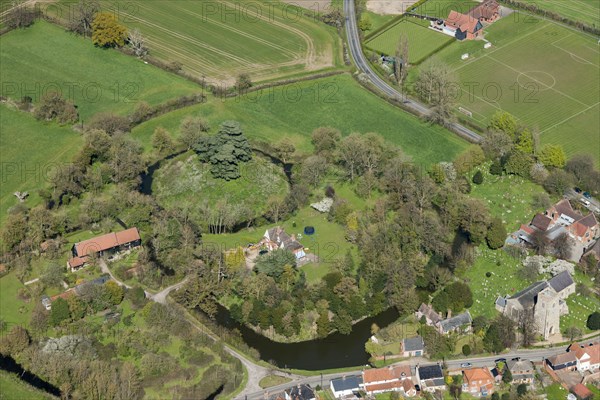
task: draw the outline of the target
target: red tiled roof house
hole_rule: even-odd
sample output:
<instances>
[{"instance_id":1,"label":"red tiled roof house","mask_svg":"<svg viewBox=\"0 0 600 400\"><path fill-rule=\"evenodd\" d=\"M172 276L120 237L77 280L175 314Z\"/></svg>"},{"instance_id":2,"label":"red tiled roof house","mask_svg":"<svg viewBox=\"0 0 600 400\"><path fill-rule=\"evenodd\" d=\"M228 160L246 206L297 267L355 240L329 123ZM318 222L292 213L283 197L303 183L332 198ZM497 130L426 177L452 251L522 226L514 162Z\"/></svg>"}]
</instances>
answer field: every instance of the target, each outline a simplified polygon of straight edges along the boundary
<instances>
[{"instance_id":1,"label":"red tiled roof house","mask_svg":"<svg viewBox=\"0 0 600 400\"><path fill-rule=\"evenodd\" d=\"M73 257L67 261L67 267L74 271L84 266L89 259L89 256L94 253L100 256L108 254L112 254L137 247L141 245L141 239L138 231L136 227L118 232L113 232L93 238L74 244L72 248L72 253Z\"/></svg>"},{"instance_id":2,"label":"red tiled roof house","mask_svg":"<svg viewBox=\"0 0 600 400\"><path fill-rule=\"evenodd\" d=\"M471 368L463 371L463 390L474 396L487 396L493 393L494 389L494 378L488 368Z\"/></svg>"}]
</instances>

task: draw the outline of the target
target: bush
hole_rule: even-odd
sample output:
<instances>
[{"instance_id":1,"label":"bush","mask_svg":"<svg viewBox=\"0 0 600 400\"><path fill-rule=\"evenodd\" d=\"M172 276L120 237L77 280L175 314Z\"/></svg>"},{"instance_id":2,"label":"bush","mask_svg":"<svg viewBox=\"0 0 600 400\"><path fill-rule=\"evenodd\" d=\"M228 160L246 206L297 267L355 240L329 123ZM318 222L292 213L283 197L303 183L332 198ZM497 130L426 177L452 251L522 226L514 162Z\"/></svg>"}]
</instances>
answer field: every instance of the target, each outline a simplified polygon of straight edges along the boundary
<instances>
[{"instance_id":1,"label":"bush","mask_svg":"<svg viewBox=\"0 0 600 400\"><path fill-rule=\"evenodd\" d=\"M481 171L477 171L474 175L472 180L474 184L475 184L479 185L483 183L484 179L483 175Z\"/></svg>"},{"instance_id":2,"label":"bush","mask_svg":"<svg viewBox=\"0 0 600 400\"><path fill-rule=\"evenodd\" d=\"M489 272L486 272L485 276L489 278L490 276L491 278L492 273L488 271Z\"/></svg>"},{"instance_id":3,"label":"bush","mask_svg":"<svg viewBox=\"0 0 600 400\"><path fill-rule=\"evenodd\" d=\"M589 315L588 320L587 318L586 326L591 330L599 330L600 328L600 312L596 311Z\"/></svg>"},{"instance_id":4,"label":"bush","mask_svg":"<svg viewBox=\"0 0 600 400\"><path fill-rule=\"evenodd\" d=\"M522 396L527 393L527 385L523 383L517 386L517 394L520 396Z\"/></svg>"},{"instance_id":5,"label":"bush","mask_svg":"<svg viewBox=\"0 0 600 400\"><path fill-rule=\"evenodd\" d=\"M501 248L504 244L507 234L506 230L502 221L500 218L493 218L488 230L486 237L486 240L489 248L494 250L495 249Z\"/></svg>"},{"instance_id":6,"label":"bush","mask_svg":"<svg viewBox=\"0 0 600 400\"><path fill-rule=\"evenodd\" d=\"M469 345L467 344L466 344L462 346L462 352L464 356L469 356L471 353L471 349Z\"/></svg>"},{"instance_id":7,"label":"bush","mask_svg":"<svg viewBox=\"0 0 600 400\"><path fill-rule=\"evenodd\" d=\"M501 163L498 161L494 161L491 165L489 170L490 174L499 176L502 175L503 171L503 167Z\"/></svg>"}]
</instances>

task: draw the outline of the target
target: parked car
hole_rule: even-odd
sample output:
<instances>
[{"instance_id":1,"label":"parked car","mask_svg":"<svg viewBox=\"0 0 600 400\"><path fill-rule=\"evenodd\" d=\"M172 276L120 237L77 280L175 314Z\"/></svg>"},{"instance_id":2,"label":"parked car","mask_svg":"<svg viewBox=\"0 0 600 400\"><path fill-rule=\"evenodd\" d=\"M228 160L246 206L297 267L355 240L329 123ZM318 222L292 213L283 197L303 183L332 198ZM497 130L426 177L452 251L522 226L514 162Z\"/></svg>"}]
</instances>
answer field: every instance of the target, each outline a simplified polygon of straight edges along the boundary
<instances>
[{"instance_id":1,"label":"parked car","mask_svg":"<svg viewBox=\"0 0 600 400\"><path fill-rule=\"evenodd\" d=\"M574 189L576 193L581 193L582 191L579 187L575 187Z\"/></svg>"},{"instance_id":2,"label":"parked car","mask_svg":"<svg viewBox=\"0 0 600 400\"><path fill-rule=\"evenodd\" d=\"M468 362L464 363L461 363L461 368L468 368L472 366L472 364Z\"/></svg>"},{"instance_id":3,"label":"parked car","mask_svg":"<svg viewBox=\"0 0 600 400\"><path fill-rule=\"evenodd\" d=\"M584 198L581 198L580 201L584 206L588 207L590 206L590 202Z\"/></svg>"},{"instance_id":4,"label":"parked car","mask_svg":"<svg viewBox=\"0 0 600 400\"><path fill-rule=\"evenodd\" d=\"M590 193L588 192L583 192L583 196L588 199L591 199L592 197Z\"/></svg>"}]
</instances>

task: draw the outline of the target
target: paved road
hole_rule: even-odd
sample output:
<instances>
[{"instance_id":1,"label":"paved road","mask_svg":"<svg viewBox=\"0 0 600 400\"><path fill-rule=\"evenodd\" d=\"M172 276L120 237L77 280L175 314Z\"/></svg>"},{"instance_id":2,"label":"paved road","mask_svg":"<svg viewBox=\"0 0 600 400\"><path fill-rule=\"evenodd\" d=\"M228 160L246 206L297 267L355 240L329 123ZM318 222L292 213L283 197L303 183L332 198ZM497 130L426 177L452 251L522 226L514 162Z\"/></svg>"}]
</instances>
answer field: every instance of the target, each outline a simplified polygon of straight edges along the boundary
<instances>
[{"instance_id":1,"label":"paved road","mask_svg":"<svg viewBox=\"0 0 600 400\"><path fill-rule=\"evenodd\" d=\"M446 363L448 369L461 369L460 365L468 361L474 367L494 366L496 358L504 358L508 360L517 357L525 358L535 362L539 362L543 359L565 351L565 345L557 348L526 350L512 351L508 353L500 355L484 357L476 357L467 359L447 360ZM302 383L307 384L314 388L317 384L323 387L329 387L330 380L344 376L360 374L362 369L357 370L348 372L330 374L301 378L289 383L272 387L268 389L247 393L247 399L252 400L265 399L270 394L274 394L288 388L293 385ZM422 359L411 359L411 360L400 362L393 365L422 365L433 364L434 362ZM244 397L238 397L238 399L244 399Z\"/></svg>"},{"instance_id":2,"label":"paved road","mask_svg":"<svg viewBox=\"0 0 600 400\"><path fill-rule=\"evenodd\" d=\"M344 0L344 13L346 17L346 26L347 38L352 57L358 69L363 72L372 84L383 93L390 98L403 102L405 106L420 114L425 115L429 113L429 108L422 104L407 97L388 84L382 79L372 70L363 53L360 41L356 18L354 0ZM476 143L482 140L481 136L469 129L457 123L453 123L452 128L462 136Z\"/></svg>"}]
</instances>

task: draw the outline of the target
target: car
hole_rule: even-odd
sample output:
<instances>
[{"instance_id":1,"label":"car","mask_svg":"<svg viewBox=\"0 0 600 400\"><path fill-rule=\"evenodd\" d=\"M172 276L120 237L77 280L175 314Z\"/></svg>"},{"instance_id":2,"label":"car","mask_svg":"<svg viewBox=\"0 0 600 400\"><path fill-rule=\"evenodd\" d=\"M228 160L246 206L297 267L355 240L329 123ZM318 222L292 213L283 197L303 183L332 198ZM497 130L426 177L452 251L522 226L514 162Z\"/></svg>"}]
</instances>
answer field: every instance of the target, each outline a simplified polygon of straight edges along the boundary
<instances>
[{"instance_id":1,"label":"car","mask_svg":"<svg viewBox=\"0 0 600 400\"><path fill-rule=\"evenodd\" d=\"M466 363L461 363L461 368L468 368L472 366L472 364L468 362L464 362Z\"/></svg>"},{"instance_id":2,"label":"car","mask_svg":"<svg viewBox=\"0 0 600 400\"><path fill-rule=\"evenodd\" d=\"M584 206L588 207L590 206L590 202L584 198L581 198L580 201Z\"/></svg>"},{"instance_id":3,"label":"car","mask_svg":"<svg viewBox=\"0 0 600 400\"><path fill-rule=\"evenodd\" d=\"M579 187L575 187L574 189L576 193L581 193L582 191Z\"/></svg>"},{"instance_id":4,"label":"car","mask_svg":"<svg viewBox=\"0 0 600 400\"><path fill-rule=\"evenodd\" d=\"M512 358L512 361L519 361L522 359L519 357L514 357L516 358Z\"/></svg>"},{"instance_id":5,"label":"car","mask_svg":"<svg viewBox=\"0 0 600 400\"><path fill-rule=\"evenodd\" d=\"M583 196L588 199L591 199L592 197L590 193L588 192L583 192Z\"/></svg>"}]
</instances>

